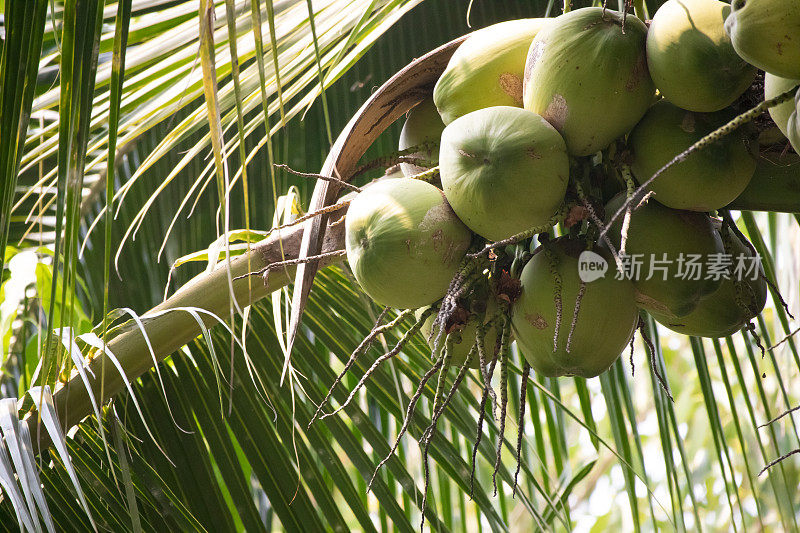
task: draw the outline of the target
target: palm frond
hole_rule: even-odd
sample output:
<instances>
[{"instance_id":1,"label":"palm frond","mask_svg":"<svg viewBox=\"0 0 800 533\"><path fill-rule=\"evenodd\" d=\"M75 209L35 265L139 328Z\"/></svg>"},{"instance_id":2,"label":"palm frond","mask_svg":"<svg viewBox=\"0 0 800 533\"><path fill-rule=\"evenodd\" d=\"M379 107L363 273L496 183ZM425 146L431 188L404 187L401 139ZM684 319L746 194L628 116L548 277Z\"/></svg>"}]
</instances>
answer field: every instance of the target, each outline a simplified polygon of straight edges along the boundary
<instances>
[{"instance_id":1,"label":"palm frond","mask_svg":"<svg viewBox=\"0 0 800 533\"><path fill-rule=\"evenodd\" d=\"M24 97L33 108L27 136L17 148L0 131L0 147L19 178L2 200L12 245L23 241L22 249L6 247L2 280L0 393L4 398L0 447L0 530L47 529L47 522L76 531L225 530L418 530L423 499L422 452L416 444L431 421L436 383L426 384L407 435L366 490L378 464L389 454L417 384L432 365L428 345L420 335L374 373L342 413L307 426L332 383L379 313L361 292L346 267L321 269L312 291L284 383L286 294L262 303L271 288L289 284L287 272L272 272L269 289L256 278L232 282L245 320L231 320L229 278L257 270L291 252L287 242L264 259L263 231L279 220L279 196L293 185L300 204L309 199L312 183L274 168L275 161L309 172L320 168L331 141L374 88L415 57L467 31L467 2L405 0L207 1L206 32L200 30L197 2L137 0L104 6L87 0L36 12L43 52L16 74L16 105L0 107L0 117L25 116ZM501 421L481 405L482 377L468 373L438 423L440 435L431 442L432 469L425 524L436 531L579 530L798 530L800 469L794 455L761 473L763 466L799 447L796 412L775 418L799 405L800 358L794 338L760 353L793 332L797 325L773 289L771 302L750 333L715 341L678 337L648 320L645 329L656 345L652 358L642 343L597 380L522 378L524 357L514 348L508 366L510 406L502 445L497 497L492 497L492 475ZM791 311L797 311L798 264L786 242L800 238L800 219L788 214L733 213L763 259L767 277L783 290ZM504 1L471 4L473 28L510 18L558 13L560 3ZM361 376L412 325L407 319L382 335L332 392L330 410L342 405ZM397 125L379 137L363 158L379 156L396 149ZM469 495L476 421L482 413L486 421L477 450L474 495ZM35 372L57 389L48 410ZM517 436L520 440L519 488L514 496ZM52 243L61 238L58 253L27 245ZM663 390L655 371L668 380L674 403ZM246 259L219 266L220 259L240 253ZM32 265L36 275L21 275L19 266ZM119 258L116 276L109 267L113 252ZM0 78L12 79L4 58ZM162 305L169 275L171 300ZM98 25L77 23L83 13ZM61 435L55 417L71 430ZM528 401L518 429L522 398ZM658 1L641 7L652 14Z\"/></svg>"}]
</instances>

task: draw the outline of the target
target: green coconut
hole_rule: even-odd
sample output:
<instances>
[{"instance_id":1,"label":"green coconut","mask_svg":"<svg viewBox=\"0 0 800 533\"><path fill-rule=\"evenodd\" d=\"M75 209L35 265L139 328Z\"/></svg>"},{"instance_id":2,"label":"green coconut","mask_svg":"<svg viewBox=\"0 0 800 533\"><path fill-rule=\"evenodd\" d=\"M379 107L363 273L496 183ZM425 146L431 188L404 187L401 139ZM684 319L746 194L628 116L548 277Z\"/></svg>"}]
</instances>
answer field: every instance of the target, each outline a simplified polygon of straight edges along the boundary
<instances>
[{"instance_id":1,"label":"green coconut","mask_svg":"<svg viewBox=\"0 0 800 533\"><path fill-rule=\"evenodd\" d=\"M524 107L543 116L561 133L571 154L578 156L586 156L605 148L617 138L630 131L641 118L653 100L655 88L648 72L645 49L647 26L635 16L628 15L623 27L623 15L617 12L595 7L574 10L558 17L541 31L532 42L526 61L523 94Z\"/></svg>"},{"instance_id":2,"label":"green coconut","mask_svg":"<svg viewBox=\"0 0 800 533\"><path fill-rule=\"evenodd\" d=\"M460 368L469 355L475 343L479 321L483 320L486 324L494 317L496 310L496 305L492 299L487 299L481 302L475 302L466 324L454 335L455 341L452 346L451 357L451 367ZM489 360L498 340L498 329L494 325L487 329L484 339L485 355ZM420 330L428 345L432 350L435 343L435 338L430 338L432 329L436 317L435 313L427 318ZM476 350L468 364L468 368L477 369L480 365L480 360ZM444 335L440 341L439 350L434 359L438 358L444 348ZM415 312L415 316L419 318L425 310L421 309ZM483 307L480 311L477 307Z\"/></svg>"},{"instance_id":3,"label":"green coconut","mask_svg":"<svg viewBox=\"0 0 800 533\"><path fill-rule=\"evenodd\" d=\"M731 104L751 85L757 71L735 52L723 25L730 12L730 4L715 0L668 0L657 11L650 25L647 35L647 58L650 75L659 91L668 100L679 107L690 111L709 112L721 110Z\"/></svg>"},{"instance_id":4,"label":"green coconut","mask_svg":"<svg viewBox=\"0 0 800 533\"><path fill-rule=\"evenodd\" d=\"M582 283L579 273L579 256L587 247L582 239L561 238L540 246L522 271L520 278L522 288L520 296L513 306L512 330L523 355L536 372L545 376L580 376L586 378L594 377L605 371L615 362L630 340L638 322L638 312L633 284L628 280L614 278L612 267L600 278ZM608 264L614 264L610 254L602 250L594 250ZM557 318L556 294L560 297L561 313L560 324ZM583 292L575 319L576 303L583 284ZM560 279L560 284L556 282L554 272ZM558 342L554 351L554 338ZM575 325L570 338L573 321Z\"/></svg>"},{"instance_id":5,"label":"green coconut","mask_svg":"<svg viewBox=\"0 0 800 533\"><path fill-rule=\"evenodd\" d=\"M413 153L408 156L429 161L434 164L438 164L439 146L442 131L445 127L439 115L432 98L427 98L418 104L409 111L405 122L401 131L399 143L399 150L403 150L426 143L431 143L431 149ZM424 172L425 168L409 163L401 163L401 169L404 175L409 176Z\"/></svg>"},{"instance_id":6,"label":"green coconut","mask_svg":"<svg viewBox=\"0 0 800 533\"><path fill-rule=\"evenodd\" d=\"M728 204L744 190L753 175L756 165L756 159L750 155L744 134L741 129L737 129L708 146L691 154L683 161L662 173L649 187L658 202L672 208L699 211L715 210ZM662 100L653 105L629 136L628 144L633 153L632 171L639 184L645 182L677 155L708 134L727 122L729 115L726 111L708 114L696 113L681 109L666 101Z\"/></svg>"},{"instance_id":7,"label":"green coconut","mask_svg":"<svg viewBox=\"0 0 800 533\"><path fill-rule=\"evenodd\" d=\"M760 153L755 173L746 188L726 209L800 213L800 156L791 152L785 153Z\"/></svg>"},{"instance_id":8,"label":"green coconut","mask_svg":"<svg viewBox=\"0 0 800 533\"><path fill-rule=\"evenodd\" d=\"M733 0L731 13L725 23L725 28L731 39L734 48L741 57L753 65L769 73L788 78L800 79L800 3L796 0Z\"/></svg>"},{"instance_id":9,"label":"green coconut","mask_svg":"<svg viewBox=\"0 0 800 533\"><path fill-rule=\"evenodd\" d=\"M696 308L684 317L678 318L666 316L653 311L650 312L657 321L672 330L686 335L718 338L731 335L742 328L764 308L767 296L767 285L760 262L751 260L756 257L752 249L748 246L736 235L727 228L721 228L726 254L730 255L732 263L727 279L722 280L717 290L700 300Z\"/></svg>"},{"instance_id":10,"label":"green coconut","mask_svg":"<svg viewBox=\"0 0 800 533\"><path fill-rule=\"evenodd\" d=\"M501 105L522 107L522 78L526 55L532 39L549 20L542 18L512 20L499 23L474 32L460 45L451 58L445 70L435 85L433 97L442 119L446 125L466 113L487 107Z\"/></svg>"},{"instance_id":11,"label":"green coconut","mask_svg":"<svg viewBox=\"0 0 800 533\"><path fill-rule=\"evenodd\" d=\"M649 201L632 212L627 235L626 254L630 259L628 277L632 278L639 306L649 311L654 311L670 317L682 317L694 310L701 298L711 293L719 287L721 280L705 279L705 265L711 255L724 253L723 244L711 218L703 213L668 208L653 200ZM613 216L624 203L625 197L624 193L612 199L605 207L606 220ZM610 228L609 237L618 251L620 246L623 215ZM698 280L692 275L685 275L687 262L692 257L697 257L696 262L703 267Z\"/></svg>"},{"instance_id":12,"label":"green coconut","mask_svg":"<svg viewBox=\"0 0 800 533\"><path fill-rule=\"evenodd\" d=\"M798 91L794 100L794 108L787 123L787 129L786 136L798 154L800 154L800 91Z\"/></svg>"},{"instance_id":13,"label":"green coconut","mask_svg":"<svg viewBox=\"0 0 800 533\"><path fill-rule=\"evenodd\" d=\"M471 234L466 226L457 218L440 190L429 183L408 178L398 178L379 182L366 188L354 198L349 207L345 219L347 260L356 278L364 291L374 300L383 305L401 309L428 306L443 297L471 241Z\"/></svg>"},{"instance_id":14,"label":"green coconut","mask_svg":"<svg viewBox=\"0 0 800 533\"><path fill-rule=\"evenodd\" d=\"M505 106L496 106L475 111L456 119L444 129L440 149L440 174L445 195L456 213L471 230L490 240L501 240L546 222L554 215L564 199L569 175L569 161L564 141L558 132L542 117L524 109Z\"/></svg>"},{"instance_id":15,"label":"green coconut","mask_svg":"<svg viewBox=\"0 0 800 533\"><path fill-rule=\"evenodd\" d=\"M791 79L779 77L766 72L764 82L764 98L767 100L774 98L787 91L800 85L800 79ZM790 100L769 109L769 113L775 123L783 134L788 137L788 125L789 119L795 108L793 100Z\"/></svg>"}]
</instances>

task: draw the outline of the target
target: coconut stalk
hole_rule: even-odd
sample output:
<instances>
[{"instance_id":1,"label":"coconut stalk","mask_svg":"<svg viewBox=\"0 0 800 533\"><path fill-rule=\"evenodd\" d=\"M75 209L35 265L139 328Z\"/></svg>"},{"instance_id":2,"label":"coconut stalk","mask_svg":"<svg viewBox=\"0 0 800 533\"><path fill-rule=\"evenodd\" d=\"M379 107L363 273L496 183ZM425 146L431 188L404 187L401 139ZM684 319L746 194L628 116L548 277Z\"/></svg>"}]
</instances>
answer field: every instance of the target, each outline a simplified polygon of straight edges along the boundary
<instances>
[{"instance_id":1,"label":"coconut stalk","mask_svg":"<svg viewBox=\"0 0 800 533\"><path fill-rule=\"evenodd\" d=\"M344 250L344 224L329 225L328 221L336 221L345 215L344 207L314 218L303 225L274 232L242 255L230 260L229 267L222 263L213 271L198 275L163 302L141 316L144 333L135 326L128 327L108 341L108 348L118 360L128 380L134 380L152 368L154 364L145 336L149 339L156 360L161 361L203 333L194 317L178 308L187 307L201 309L216 316L227 316L234 299L240 307L250 305L290 283L295 275L301 280L295 293L304 307L316 270L343 260L341 255L318 260L310 264L293 265L271 271L266 282L246 274L264 269L277 262ZM413 61L387 81L366 101L340 134L327 157L320 174L348 180L367 149L390 125L431 93L434 85L456 48L466 36L462 36ZM65 430L78 423L93 411L90 397L77 371L73 371L68 380L57 384L53 396L60 423ZM100 405L125 389L125 381L105 353L98 353L87 365L92 394ZM318 180L309 211L335 204L341 186L334 182ZM50 440L46 432L35 430L40 418L29 400L22 399L20 407L26 410L23 421L38 439L34 439L37 452L49 446ZM217 322L211 315L200 314L206 326L211 327ZM232 278L244 277L233 281L233 291L229 290L228 269ZM300 327L298 313L294 327Z\"/></svg>"}]
</instances>

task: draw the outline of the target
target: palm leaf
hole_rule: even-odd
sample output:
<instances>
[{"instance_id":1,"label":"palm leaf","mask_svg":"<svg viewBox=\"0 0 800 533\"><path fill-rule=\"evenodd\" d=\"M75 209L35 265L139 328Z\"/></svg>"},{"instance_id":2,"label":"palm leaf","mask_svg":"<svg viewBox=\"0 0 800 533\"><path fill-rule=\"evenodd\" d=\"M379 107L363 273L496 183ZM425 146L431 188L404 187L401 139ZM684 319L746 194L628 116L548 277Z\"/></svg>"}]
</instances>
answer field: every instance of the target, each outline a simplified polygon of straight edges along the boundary
<instances>
[{"instance_id":1,"label":"palm leaf","mask_svg":"<svg viewBox=\"0 0 800 533\"><path fill-rule=\"evenodd\" d=\"M268 293L260 281L245 282L246 324L230 320L230 300L225 266L178 290L168 306L183 308L141 322L158 354L157 372L137 323L108 308L122 307L156 316L172 264L194 253L195 258L219 257L228 239L218 239L226 228L244 227L247 236L272 225L277 197L292 184L307 201L312 185L271 167L280 161L300 170L320 169L333 134L342 128L373 88L417 56L467 31L467 3L365 0L351 5L339 0L312 2L213 2L214 20L204 34L199 31L197 2L132 1L129 15L125 3L94 11L103 25L75 25L76 15L97 6L84 1L41 15L42 61L27 61L23 87L40 71L26 143L11 155L23 169L2 210L10 225L10 243L64 241L54 270L45 253L36 256L39 266L51 269L47 293L27 300L4 270L3 296L22 294L13 314L2 308L3 342L9 347L0 372L0 396L21 397L24 409L36 404L23 354L27 344L29 360L38 360L37 349L53 361L81 369L81 357L99 351L78 339L78 352L46 341L27 342L62 325L80 328L91 317L129 377L131 392L120 392L94 416L77 372L70 396L82 398L57 416L73 431L52 437L66 452L43 446L40 473L46 507L23 493L33 486L1 475L0 530L15 530L19 511L46 508L56 525L85 530L406 530L418 529L422 499L419 438L430 420L434 384L425 388L409 434L379 473L371 493L365 487L379 461L389 452L415 385L430 366L428 347L420 336L374 375L341 415L306 426L351 351L371 328L377 312L340 266L320 270L299 330L287 382L282 385L284 310L257 301ZM425 524L442 531L551 529L797 529L799 468L790 458L759 476L762 466L800 445L792 416L758 427L799 402L797 346L790 340L761 357L751 335L712 342L679 338L648 323L657 349L651 360L639 344L632 357L636 372L623 360L598 380L550 380L536 376L527 384L519 492L511 498L522 356L515 351L509 368L512 400L496 499L490 493L498 424L490 412L478 450L474 499L468 497L481 379L469 374L439 423L442 433L431 443L432 481ZM740 223L765 259L768 277L792 272L780 245L799 231L792 217L743 213ZM557 13L554 3L505 1L473 3L470 22L476 27L515 17ZM333 407L341 404L382 348L390 347L411 323L388 332L333 392ZM763 344L775 343L792 330L793 321L775 299L757 325ZM99 358L85 368L95 370L95 396L126 387L110 359ZM193 260L175 268L172 287L182 286L206 266ZM398 126L379 137L364 157L394 150ZM247 242L253 262L232 263L231 275L257 269L259 244ZM655 369L669 380L676 402L671 403L652 374ZM203 35L208 45L205 64L196 54ZM97 75L92 72L92 43L98 43ZM108 270L113 251L121 280ZM284 285L290 278L273 272L273 284ZM9 111L24 117L21 99ZM83 176L82 183L63 181L64 175ZM33 446L41 443L32 417ZM796 288L797 275L779 281Z\"/></svg>"}]
</instances>

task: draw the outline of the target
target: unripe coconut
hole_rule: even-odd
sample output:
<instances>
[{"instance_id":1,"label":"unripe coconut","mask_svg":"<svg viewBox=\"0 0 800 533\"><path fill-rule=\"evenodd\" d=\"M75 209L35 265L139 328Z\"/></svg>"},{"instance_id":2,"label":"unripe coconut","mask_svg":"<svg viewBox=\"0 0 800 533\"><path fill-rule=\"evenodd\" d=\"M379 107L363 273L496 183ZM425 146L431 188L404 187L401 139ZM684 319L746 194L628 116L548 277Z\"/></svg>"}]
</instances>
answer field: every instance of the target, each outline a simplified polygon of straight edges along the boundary
<instances>
[{"instance_id":1,"label":"unripe coconut","mask_svg":"<svg viewBox=\"0 0 800 533\"><path fill-rule=\"evenodd\" d=\"M667 316L651 311L651 315L660 323L672 330L686 335L718 338L731 335L742 328L764 308L767 296L767 285L760 261L751 265L751 259L755 257L752 250L728 229L720 229L724 234L723 241L727 243L726 252L732 259L730 274L731 279L723 279L718 289L701 300L693 311L684 317L676 318Z\"/></svg>"},{"instance_id":2,"label":"unripe coconut","mask_svg":"<svg viewBox=\"0 0 800 533\"><path fill-rule=\"evenodd\" d=\"M766 72L764 80L764 98L767 100L774 98L787 91L800 85L800 79L791 79L780 77ZM789 119L795 108L793 100L788 100L780 105L770 108L769 113L774 122L783 134L788 137L788 125Z\"/></svg>"},{"instance_id":3,"label":"unripe coconut","mask_svg":"<svg viewBox=\"0 0 800 533\"><path fill-rule=\"evenodd\" d=\"M471 232L455 215L441 191L429 183L408 178L398 178L379 182L367 188L356 196L349 206L345 219L347 256L349 265L362 288L372 299L381 304L401 309L428 306L443 297L471 241Z\"/></svg>"},{"instance_id":4,"label":"unripe coconut","mask_svg":"<svg viewBox=\"0 0 800 533\"><path fill-rule=\"evenodd\" d=\"M789 117L787 125L787 137L797 153L800 154L800 91L798 91L794 100L794 108Z\"/></svg>"},{"instance_id":5,"label":"unripe coconut","mask_svg":"<svg viewBox=\"0 0 800 533\"><path fill-rule=\"evenodd\" d=\"M493 299L488 299L483 303L484 311L478 312L472 311L466 323L459 332L453 333L458 341L453 343L451 353L451 366L457 368L461 367L475 344L479 320L483 319L485 325L494 317L497 308ZM494 325L487 329L484 340L485 356L487 361L491 359L498 339L498 328ZM433 349L435 342L435 337L430 339L432 328L436 317L434 313L426 319L420 330L429 347ZM473 369L478 369L480 365L480 359L476 349L467 367ZM439 345L438 353L433 355L433 359L438 359L445 347L445 334L443 333ZM418 319L425 310L420 308L415 314Z\"/></svg>"},{"instance_id":6,"label":"unripe coconut","mask_svg":"<svg viewBox=\"0 0 800 533\"><path fill-rule=\"evenodd\" d=\"M672 208L696 211L708 211L720 208L728 204L744 190L754 173L757 161L750 154L744 135L740 128L722 137L710 145L694 152L684 160L665 171L647 187L653 191L658 202ZM663 100L654 104L629 136L628 143L633 152L633 162L631 166L634 176L640 184L645 182L677 155L702 138L727 122L730 115L726 112L707 114L685 111Z\"/></svg>"},{"instance_id":7,"label":"unripe coconut","mask_svg":"<svg viewBox=\"0 0 800 533\"><path fill-rule=\"evenodd\" d=\"M401 132L399 142L399 150L403 150L426 143L431 143L432 149L416 152L407 156L417 158L438 164L439 150L438 146L440 141L442 131L445 127L431 98L427 98L418 104L409 111ZM409 163L401 163L401 169L404 175L409 176L423 172L427 169Z\"/></svg>"},{"instance_id":8,"label":"unripe coconut","mask_svg":"<svg viewBox=\"0 0 800 533\"><path fill-rule=\"evenodd\" d=\"M800 78L800 2L796 0L733 0L731 13L726 20L725 28L731 39L734 48L741 57L758 68L775 75L795 79Z\"/></svg>"},{"instance_id":9,"label":"unripe coconut","mask_svg":"<svg viewBox=\"0 0 800 533\"><path fill-rule=\"evenodd\" d=\"M523 107L543 116L561 133L571 154L578 156L590 155L606 147L617 138L628 132L642 117L653 100L655 88L648 72L645 48L647 28L643 22L634 16L628 16L623 29L623 15L617 12L595 7L574 10L558 17L538 34L531 45L525 66Z\"/></svg>"},{"instance_id":10,"label":"unripe coconut","mask_svg":"<svg viewBox=\"0 0 800 533\"><path fill-rule=\"evenodd\" d=\"M760 155L755 172L747 188L726 208L731 209L796 213L800 213L800 155L789 153L765 153Z\"/></svg>"},{"instance_id":11,"label":"unripe coconut","mask_svg":"<svg viewBox=\"0 0 800 533\"><path fill-rule=\"evenodd\" d=\"M732 103L751 85L757 71L735 52L723 24L730 11L730 4L715 0L668 0L657 11L650 25L647 35L647 58L650 74L660 93L671 102L681 108L692 111L709 112L721 110Z\"/></svg>"},{"instance_id":12,"label":"unripe coconut","mask_svg":"<svg viewBox=\"0 0 800 533\"><path fill-rule=\"evenodd\" d=\"M541 245L521 272L521 293L513 308L512 330L525 358L537 373L546 376L580 376L586 378L595 377L609 368L617 359L629 341L638 323L638 313L633 285L629 280L616 280L612 268L602 277L585 283L577 312L577 319L573 319L582 284L579 274L579 256L587 247L582 239L561 238ZM602 250L595 250L610 264L614 264L610 254ZM561 320L558 320L556 295L560 296ZM557 349L554 350L554 340L557 334ZM555 272L560 279L560 284L555 281ZM570 337L573 320L575 324Z\"/></svg>"},{"instance_id":13,"label":"unripe coconut","mask_svg":"<svg viewBox=\"0 0 800 533\"><path fill-rule=\"evenodd\" d=\"M569 177L569 162L565 144L559 133L539 115L520 108L497 106L472 112L453 121L443 132L440 150L440 174L445 195L456 213L471 230L490 240L501 240L546 222L553 216L563 201Z\"/></svg>"},{"instance_id":14,"label":"unripe coconut","mask_svg":"<svg viewBox=\"0 0 800 533\"><path fill-rule=\"evenodd\" d=\"M672 317L682 317L691 312L702 298L718 288L720 280L706 279L705 266L710 255L724 253L721 239L710 218L704 213L671 209L651 200L632 212L627 235L626 254L641 267L638 274L633 267L628 275L633 278L637 301L640 307ZM699 279L690 279L694 276L681 276L686 270L686 261L691 256L699 256L698 262L703 268ZM610 227L609 236L615 247L619 252L623 215ZM611 200L605 208L607 222L625 202L625 195L621 194Z\"/></svg>"},{"instance_id":15,"label":"unripe coconut","mask_svg":"<svg viewBox=\"0 0 800 533\"><path fill-rule=\"evenodd\" d=\"M522 107L522 79L526 55L532 39L549 20L542 18L513 20L499 23L474 32L460 45L451 58L445 70L435 85L433 97L442 119L446 125L466 113L487 107L501 105Z\"/></svg>"}]
</instances>

